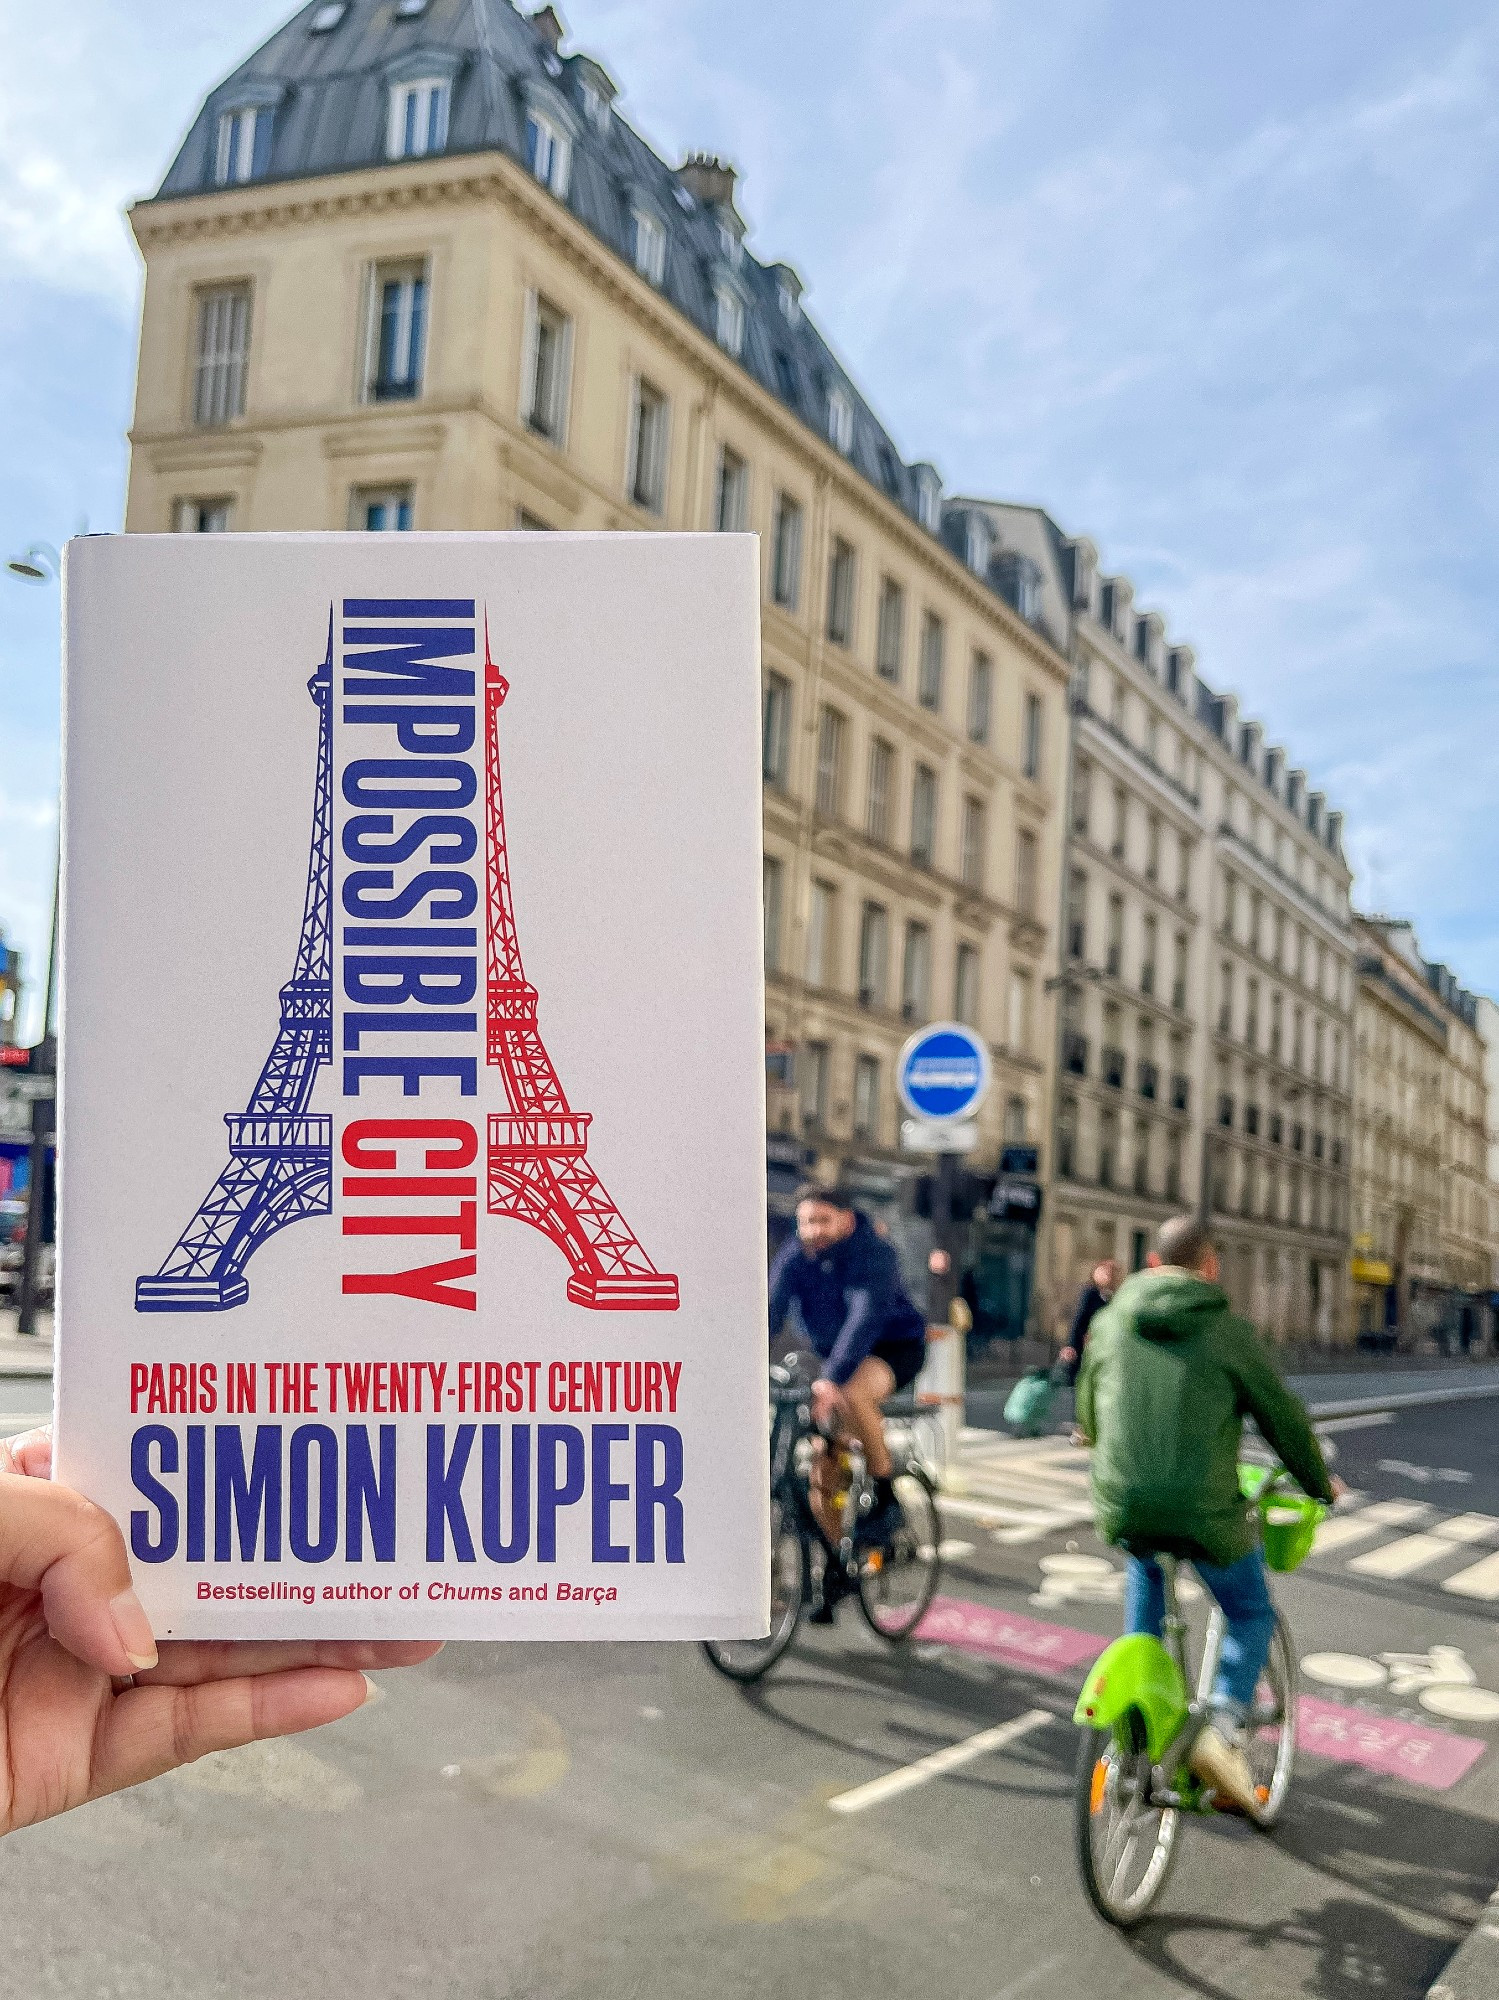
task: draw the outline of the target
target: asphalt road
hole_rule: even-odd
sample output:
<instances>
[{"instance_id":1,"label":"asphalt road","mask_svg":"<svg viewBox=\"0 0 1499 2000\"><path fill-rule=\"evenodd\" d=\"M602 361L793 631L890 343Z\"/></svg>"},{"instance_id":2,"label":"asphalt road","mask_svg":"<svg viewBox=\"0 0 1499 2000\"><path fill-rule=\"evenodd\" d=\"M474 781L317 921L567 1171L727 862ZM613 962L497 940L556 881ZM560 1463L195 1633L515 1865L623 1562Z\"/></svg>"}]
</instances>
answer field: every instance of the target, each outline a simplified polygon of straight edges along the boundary
<instances>
[{"instance_id":1,"label":"asphalt road","mask_svg":"<svg viewBox=\"0 0 1499 2000\"><path fill-rule=\"evenodd\" d=\"M808 1633L758 1691L737 1691L687 1646L453 1646L422 1670L385 1677L386 1699L316 1736L224 1756L7 1841L0 1853L0 1895L10 1956L29 1995L164 2000L301 1995L576 2000L758 2000L806 1987L837 2000L892 1990L951 2000L1197 1995L1207 2000L1399 2000L1424 1994L1499 1877L1499 1719L1453 1719L1420 1705L1422 1662L1457 1648L1481 1689L1499 1690L1498 1601L1442 1588L1496 1551L1499 1532L1498 1401L1347 1422L1335 1432L1343 1472L1380 1515L1277 1587L1303 1652L1334 1678L1304 1682L1320 1710L1318 1744L1362 1763L1305 1755L1286 1823L1272 1839L1234 1823L1189 1822L1180 1863L1156 1917L1126 1940L1094 1919L1077 1884L1070 1848L1071 1708L1083 1669L1039 1673L963 1643L887 1651L846 1606L833 1631ZM1085 1529L1001 1544L973 1515L952 1519L945 1591L977 1629L1117 1632L1117 1573ZM830 1810L830 1799L977 1732L1029 1717L1027 1731L986 1756L853 1815ZM4 1385L0 1410L19 1415L42 1402ZM1421 1783L1368 1766L1402 1759ZM1411 1655L1402 1681L1378 1654Z\"/></svg>"}]
</instances>

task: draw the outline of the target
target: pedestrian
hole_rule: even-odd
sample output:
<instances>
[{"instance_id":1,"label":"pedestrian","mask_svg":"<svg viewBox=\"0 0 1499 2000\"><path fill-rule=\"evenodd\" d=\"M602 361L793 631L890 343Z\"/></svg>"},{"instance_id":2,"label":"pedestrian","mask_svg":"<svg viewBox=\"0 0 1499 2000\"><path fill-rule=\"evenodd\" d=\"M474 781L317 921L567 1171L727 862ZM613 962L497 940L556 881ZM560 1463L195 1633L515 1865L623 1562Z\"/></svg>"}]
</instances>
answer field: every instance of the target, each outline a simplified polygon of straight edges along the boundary
<instances>
[{"instance_id":1,"label":"pedestrian","mask_svg":"<svg viewBox=\"0 0 1499 2000\"><path fill-rule=\"evenodd\" d=\"M1058 1356L1059 1365L1066 1370L1068 1387L1075 1388L1091 1324L1097 1313L1111 1300L1121 1281L1121 1267L1115 1259L1103 1259L1094 1267L1090 1281L1078 1297L1066 1342Z\"/></svg>"},{"instance_id":2,"label":"pedestrian","mask_svg":"<svg viewBox=\"0 0 1499 2000\"><path fill-rule=\"evenodd\" d=\"M39 1430L0 1443L0 1833L9 1832L170 1771L212 1752L318 1727L359 1709L375 1689L363 1669L414 1664L439 1651L437 1642L174 1642L158 1646L133 1587L124 1542L112 1517L81 1495L51 1480L51 1431Z\"/></svg>"}]
</instances>

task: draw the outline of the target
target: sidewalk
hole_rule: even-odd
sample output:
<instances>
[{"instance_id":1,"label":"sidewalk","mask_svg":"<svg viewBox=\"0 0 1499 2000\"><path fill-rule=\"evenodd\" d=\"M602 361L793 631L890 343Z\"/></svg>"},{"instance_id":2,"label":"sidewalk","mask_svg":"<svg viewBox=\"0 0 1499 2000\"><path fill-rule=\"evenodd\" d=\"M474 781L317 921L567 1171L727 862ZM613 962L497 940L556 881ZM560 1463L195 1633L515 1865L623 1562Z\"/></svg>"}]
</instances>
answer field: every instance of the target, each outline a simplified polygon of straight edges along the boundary
<instances>
[{"instance_id":1,"label":"sidewalk","mask_svg":"<svg viewBox=\"0 0 1499 2000\"><path fill-rule=\"evenodd\" d=\"M53 1371L53 1318L50 1308L36 1314L36 1333L28 1338L16 1333L16 1312L12 1309L0 1309L0 1378L49 1378Z\"/></svg>"},{"instance_id":2,"label":"sidewalk","mask_svg":"<svg viewBox=\"0 0 1499 2000\"><path fill-rule=\"evenodd\" d=\"M1499 1990L1499 1889L1496 1889L1477 1925L1446 1966L1440 1979L1429 1990L1427 2000L1491 2000Z\"/></svg>"}]
</instances>

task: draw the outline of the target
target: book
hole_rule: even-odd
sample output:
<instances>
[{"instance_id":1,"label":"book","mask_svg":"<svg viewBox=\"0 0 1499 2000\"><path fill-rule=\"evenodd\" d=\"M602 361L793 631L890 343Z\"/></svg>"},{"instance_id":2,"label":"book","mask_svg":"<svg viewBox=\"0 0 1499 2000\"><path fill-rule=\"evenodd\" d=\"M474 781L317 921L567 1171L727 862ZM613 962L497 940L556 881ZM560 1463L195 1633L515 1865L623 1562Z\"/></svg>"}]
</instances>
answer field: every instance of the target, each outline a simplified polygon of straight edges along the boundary
<instances>
[{"instance_id":1,"label":"book","mask_svg":"<svg viewBox=\"0 0 1499 2000\"><path fill-rule=\"evenodd\" d=\"M65 559L65 699L56 1472L119 1519L158 1637L676 1638L754 1636L768 1626L764 1108L757 542L750 535L392 535L102 536L72 543Z\"/></svg>"}]
</instances>

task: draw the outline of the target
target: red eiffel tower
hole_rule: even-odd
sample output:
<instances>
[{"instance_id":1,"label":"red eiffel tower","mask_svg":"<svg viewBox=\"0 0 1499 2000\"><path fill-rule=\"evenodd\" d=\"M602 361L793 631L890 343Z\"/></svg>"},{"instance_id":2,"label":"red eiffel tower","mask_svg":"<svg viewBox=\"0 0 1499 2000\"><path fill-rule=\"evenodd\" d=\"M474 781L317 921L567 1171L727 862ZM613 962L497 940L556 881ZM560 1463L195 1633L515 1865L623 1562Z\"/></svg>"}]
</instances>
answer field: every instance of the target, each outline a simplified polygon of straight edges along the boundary
<instances>
[{"instance_id":1,"label":"red eiffel tower","mask_svg":"<svg viewBox=\"0 0 1499 2000\"><path fill-rule=\"evenodd\" d=\"M499 751L499 711L510 689L490 656L486 618L485 719L487 918L487 1063L501 1070L510 1110L488 1118L488 1213L516 1218L540 1230L560 1248L572 1267L566 1294L575 1305L614 1310L677 1310L680 1296L676 1276L657 1271L586 1157L591 1114L575 1112L570 1106L537 1027L538 993L524 973L513 908L503 812Z\"/></svg>"}]
</instances>

